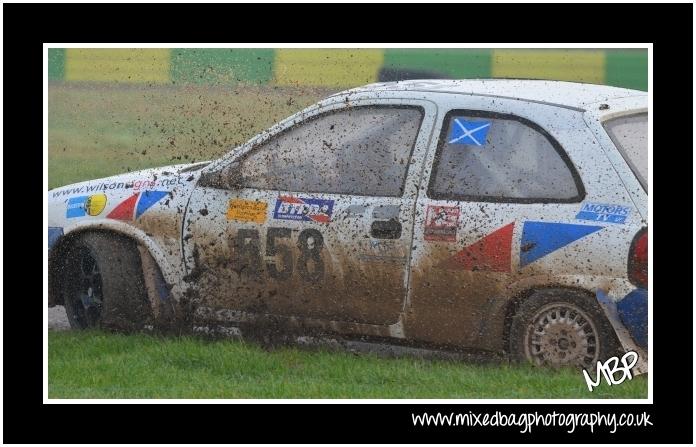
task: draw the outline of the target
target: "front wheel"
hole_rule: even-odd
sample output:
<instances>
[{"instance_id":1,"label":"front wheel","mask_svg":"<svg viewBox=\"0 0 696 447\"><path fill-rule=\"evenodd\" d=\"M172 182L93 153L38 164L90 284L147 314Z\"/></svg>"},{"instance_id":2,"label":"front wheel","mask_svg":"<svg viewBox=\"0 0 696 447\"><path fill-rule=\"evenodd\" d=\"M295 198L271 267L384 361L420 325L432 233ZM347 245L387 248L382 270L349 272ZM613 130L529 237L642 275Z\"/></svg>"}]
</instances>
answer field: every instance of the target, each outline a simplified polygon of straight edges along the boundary
<instances>
[{"instance_id":1,"label":"front wheel","mask_svg":"<svg viewBox=\"0 0 696 447\"><path fill-rule=\"evenodd\" d=\"M536 365L546 365L554 367L567 366L577 366L590 370L596 366L597 361L606 359L616 354L620 347L612 328L597 304L593 302L589 296L575 291L559 289L550 289L535 292L520 305L513 319L510 334L510 345L512 357L521 362L526 361Z\"/></svg>"},{"instance_id":2,"label":"front wheel","mask_svg":"<svg viewBox=\"0 0 696 447\"><path fill-rule=\"evenodd\" d=\"M139 330L152 323L152 313L145 288L139 252L136 245L130 240L121 236L102 233L91 233L80 236L65 252L62 284L64 301L67 316L72 329L104 328L128 331Z\"/></svg>"}]
</instances>

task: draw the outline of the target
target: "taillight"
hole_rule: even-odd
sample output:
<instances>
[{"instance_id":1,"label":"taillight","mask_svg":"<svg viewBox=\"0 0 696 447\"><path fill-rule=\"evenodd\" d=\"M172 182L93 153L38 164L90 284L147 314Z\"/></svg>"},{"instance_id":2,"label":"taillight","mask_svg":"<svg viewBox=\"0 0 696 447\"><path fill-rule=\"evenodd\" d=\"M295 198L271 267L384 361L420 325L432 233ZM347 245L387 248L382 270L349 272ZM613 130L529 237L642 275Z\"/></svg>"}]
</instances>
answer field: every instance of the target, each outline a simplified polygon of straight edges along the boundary
<instances>
[{"instance_id":1,"label":"taillight","mask_svg":"<svg viewBox=\"0 0 696 447\"><path fill-rule=\"evenodd\" d=\"M628 278L633 284L641 288L646 289L648 288L648 235L647 228L642 228L636 235L633 240L630 248L628 260Z\"/></svg>"}]
</instances>

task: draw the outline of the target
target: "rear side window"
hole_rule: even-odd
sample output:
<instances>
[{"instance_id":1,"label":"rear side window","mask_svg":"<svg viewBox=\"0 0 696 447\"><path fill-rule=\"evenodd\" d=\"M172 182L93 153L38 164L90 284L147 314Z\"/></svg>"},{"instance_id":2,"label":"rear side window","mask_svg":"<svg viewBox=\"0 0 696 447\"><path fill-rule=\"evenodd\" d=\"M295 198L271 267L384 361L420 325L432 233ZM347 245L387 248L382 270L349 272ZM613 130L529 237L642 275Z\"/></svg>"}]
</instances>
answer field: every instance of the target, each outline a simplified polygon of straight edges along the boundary
<instances>
[{"instance_id":1,"label":"rear side window","mask_svg":"<svg viewBox=\"0 0 696 447\"><path fill-rule=\"evenodd\" d=\"M633 115L615 118L604 122L603 125L613 142L618 148L641 183L646 190L648 186L648 132L647 113L642 113Z\"/></svg>"},{"instance_id":2,"label":"rear side window","mask_svg":"<svg viewBox=\"0 0 696 447\"><path fill-rule=\"evenodd\" d=\"M558 142L539 126L525 119L516 116L476 111L454 110L446 115L436 154L428 192L430 198L447 200L511 202L516 203L551 202L580 202L584 196L584 190L578 174Z\"/></svg>"}]
</instances>

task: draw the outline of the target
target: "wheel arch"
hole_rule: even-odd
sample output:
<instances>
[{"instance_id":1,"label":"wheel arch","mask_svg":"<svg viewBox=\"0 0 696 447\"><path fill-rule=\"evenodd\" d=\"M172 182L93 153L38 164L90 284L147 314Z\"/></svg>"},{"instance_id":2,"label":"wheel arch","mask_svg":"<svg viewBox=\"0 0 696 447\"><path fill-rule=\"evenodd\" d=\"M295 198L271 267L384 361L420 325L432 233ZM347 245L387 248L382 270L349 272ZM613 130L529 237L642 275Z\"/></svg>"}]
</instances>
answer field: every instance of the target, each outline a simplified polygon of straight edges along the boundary
<instances>
[{"instance_id":1,"label":"wheel arch","mask_svg":"<svg viewBox=\"0 0 696 447\"><path fill-rule=\"evenodd\" d=\"M127 238L134 242L138 248L143 265L155 265L167 285L171 288L179 283L182 277L178 270L169 262L158 244L143 231L121 222L102 222L95 226L91 221L84 224L78 224L64 230L63 235L50 250L48 258L48 300L50 306L63 304L63 298L58 292L62 280L60 274L62 259L69 247L82 236L89 233L109 234ZM144 259L146 254L151 259Z\"/></svg>"}]
</instances>

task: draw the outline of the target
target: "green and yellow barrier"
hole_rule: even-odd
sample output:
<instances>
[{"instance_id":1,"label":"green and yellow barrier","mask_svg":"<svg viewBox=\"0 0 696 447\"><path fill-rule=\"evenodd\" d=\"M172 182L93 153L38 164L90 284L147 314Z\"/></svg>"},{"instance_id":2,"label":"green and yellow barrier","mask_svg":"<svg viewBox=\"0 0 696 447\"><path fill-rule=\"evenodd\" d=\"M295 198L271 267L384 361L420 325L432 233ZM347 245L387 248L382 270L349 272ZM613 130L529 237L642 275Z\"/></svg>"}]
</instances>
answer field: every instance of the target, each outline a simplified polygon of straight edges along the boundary
<instances>
[{"instance_id":1,"label":"green and yellow barrier","mask_svg":"<svg viewBox=\"0 0 696 447\"><path fill-rule=\"evenodd\" d=\"M495 78L516 78L549 79L603 84L605 80L605 51L591 51L577 50L573 51L555 50L521 50L497 49L492 52L491 75Z\"/></svg>"},{"instance_id":2,"label":"green and yellow barrier","mask_svg":"<svg viewBox=\"0 0 696 447\"><path fill-rule=\"evenodd\" d=\"M169 49L83 49L71 48L66 50L65 56L64 75L66 81L83 81L141 83L145 82L158 83L166 83L170 81L170 70L171 58Z\"/></svg>"},{"instance_id":3,"label":"green and yellow barrier","mask_svg":"<svg viewBox=\"0 0 696 447\"><path fill-rule=\"evenodd\" d=\"M304 85L338 87L352 87L369 83L376 82L378 72L384 61L384 50L378 49L278 49L275 53L274 80L279 85Z\"/></svg>"},{"instance_id":4,"label":"green and yellow barrier","mask_svg":"<svg viewBox=\"0 0 696 447\"><path fill-rule=\"evenodd\" d=\"M600 49L596 50L529 49L226 49L49 49L48 78L53 81L75 81L164 84L169 83L227 85L241 83L347 88L384 80L420 77L455 78L522 78L563 80L603 84L647 90L648 62L647 50Z\"/></svg>"}]
</instances>

